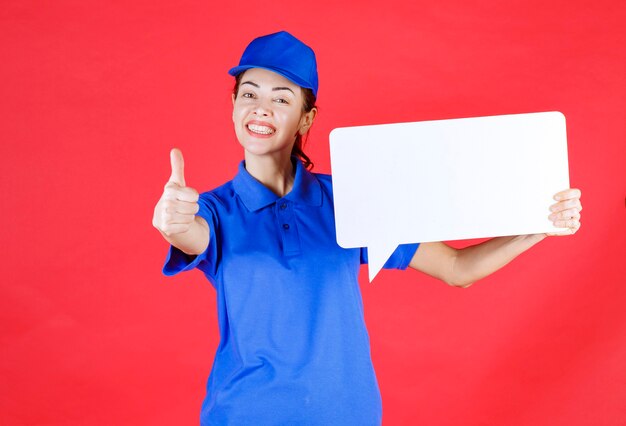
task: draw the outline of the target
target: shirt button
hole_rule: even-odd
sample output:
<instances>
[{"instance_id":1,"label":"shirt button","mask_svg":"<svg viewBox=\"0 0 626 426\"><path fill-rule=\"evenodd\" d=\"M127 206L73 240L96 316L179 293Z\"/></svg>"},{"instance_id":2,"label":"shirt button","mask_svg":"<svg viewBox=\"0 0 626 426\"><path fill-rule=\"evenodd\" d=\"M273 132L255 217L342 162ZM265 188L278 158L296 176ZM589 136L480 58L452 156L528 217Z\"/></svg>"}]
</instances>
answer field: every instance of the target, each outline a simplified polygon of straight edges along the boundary
<instances>
[{"instance_id":1,"label":"shirt button","mask_svg":"<svg viewBox=\"0 0 626 426\"><path fill-rule=\"evenodd\" d=\"M282 225L285 230L288 230L289 228L289 224L284 224Z\"/></svg>"},{"instance_id":2,"label":"shirt button","mask_svg":"<svg viewBox=\"0 0 626 426\"><path fill-rule=\"evenodd\" d=\"M287 208L287 204L285 203L284 203L280 205L280 209L283 210Z\"/></svg>"}]
</instances>

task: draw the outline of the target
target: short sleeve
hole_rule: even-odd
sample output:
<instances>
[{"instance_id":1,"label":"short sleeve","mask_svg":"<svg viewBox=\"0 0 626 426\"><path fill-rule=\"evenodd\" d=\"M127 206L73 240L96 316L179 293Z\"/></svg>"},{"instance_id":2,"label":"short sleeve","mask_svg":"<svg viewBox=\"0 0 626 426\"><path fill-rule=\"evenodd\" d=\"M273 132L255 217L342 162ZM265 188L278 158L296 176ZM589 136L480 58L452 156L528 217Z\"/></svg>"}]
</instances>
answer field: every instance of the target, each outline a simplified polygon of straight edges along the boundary
<instances>
[{"instance_id":1,"label":"short sleeve","mask_svg":"<svg viewBox=\"0 0 626 426\"><path fill-rule=\"evenodd\" d=\"M384 265L382 269L396 269L405 270L408 266L420 244L418 243L413 243L409 244L403 244L399 245ZM361 264L368 264L368 258L367 247L361 248L360 257Z\"/></svg>"},{"instance_id":2,"label":"short sleeve","mask_svg":"<svg viewBox=\"0 0 626 426\"><path fill-rule=\"evenodd\" d=\"M182 272L192 270L196 267L212 278L216 275L218 251L217 246L218 218L216 209L210 193L202 193L198 199L199 209L197 215L205 219L209 227L210 233L210 239L206 250L199 255L189 255L183 252L174 246L170 245L162 271L165 276L172 276Z\"/></svg>"}]
</instances>

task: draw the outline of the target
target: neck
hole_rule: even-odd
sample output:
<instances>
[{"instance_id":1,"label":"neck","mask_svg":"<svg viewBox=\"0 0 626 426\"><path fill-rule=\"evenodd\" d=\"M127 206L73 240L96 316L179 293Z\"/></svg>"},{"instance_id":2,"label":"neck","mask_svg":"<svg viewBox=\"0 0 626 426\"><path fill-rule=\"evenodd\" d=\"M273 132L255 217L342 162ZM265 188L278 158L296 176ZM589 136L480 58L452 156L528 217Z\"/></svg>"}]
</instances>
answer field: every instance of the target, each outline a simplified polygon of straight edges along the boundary
<instances>
[{"instance_id":1,"label":"neck","mask_svg":"<svg viewBox=\"0 0 626 426\"><path fill-rule=\"evenodd\" d=\"M245 151L245 166L248 173L281 198L291 191L295 178L295 170L291 161L290 155L274 156L256 156Z\"/></svg>"}]
</instances>

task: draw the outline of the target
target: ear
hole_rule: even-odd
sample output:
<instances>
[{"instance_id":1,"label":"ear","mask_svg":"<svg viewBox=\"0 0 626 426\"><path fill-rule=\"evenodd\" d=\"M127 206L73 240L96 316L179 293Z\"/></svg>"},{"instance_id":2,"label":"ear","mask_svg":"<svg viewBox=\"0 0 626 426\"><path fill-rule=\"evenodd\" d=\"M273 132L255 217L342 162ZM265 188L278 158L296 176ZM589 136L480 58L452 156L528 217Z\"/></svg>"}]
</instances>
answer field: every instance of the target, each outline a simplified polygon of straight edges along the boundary
<instances>
[{"instance_id":1,"label":"ear","mask_svg":"<svg viewBox=\"0 0 626 426\"><path fill-rule=\"evenodd\" d=\"M235 95L233 92L232 97L232 102L233 106L232 119L234 123L234 115L235 111L234 110L235 99Z\"/></svg>"},{"instance_id":2,"label":"ear","mask_svg":"<svg viewBox=\"0 0 626 426\"><path fill-rule=\"evenodd\" d=\"M313 123L316 117L317 113L317 108L313 108L312 110L307 113L306 112L302 118L301 123L299 130L299 135L303 135L309 130Z\"/></svg>"}]
</instances>

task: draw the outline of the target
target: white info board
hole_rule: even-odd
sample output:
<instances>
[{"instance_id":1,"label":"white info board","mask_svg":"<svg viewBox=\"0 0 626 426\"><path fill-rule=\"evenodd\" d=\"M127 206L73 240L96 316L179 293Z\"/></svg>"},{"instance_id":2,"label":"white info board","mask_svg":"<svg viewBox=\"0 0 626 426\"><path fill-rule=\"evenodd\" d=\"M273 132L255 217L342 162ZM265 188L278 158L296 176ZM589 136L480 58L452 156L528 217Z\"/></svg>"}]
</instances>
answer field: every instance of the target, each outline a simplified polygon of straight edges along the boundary
<instances>
[{"instance_id":1,"label":"white info board","mask_svg":"<svg viewBox=\"0 0 626 426\"><path fill-rule=\"evenodd\" d=\"M555 232L559 231L548 218L554 194L569 187L568 163L565 118L559 111L533 113L337 128L330 133L330 149L337 241L342 248L368 247L369 278L371 282L399 244Z\"/></svg>"}]
</instances>

